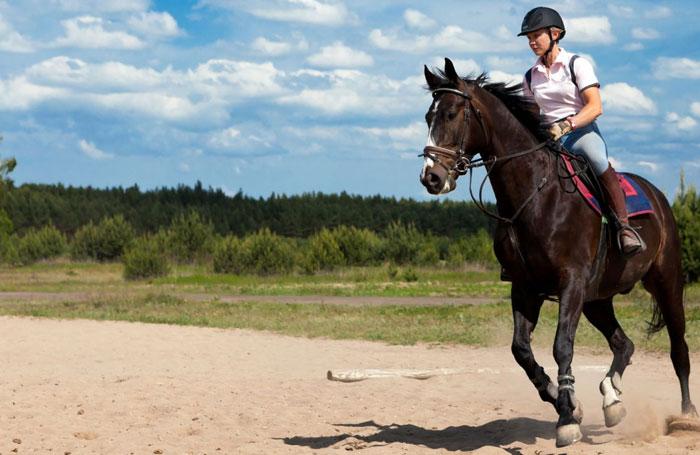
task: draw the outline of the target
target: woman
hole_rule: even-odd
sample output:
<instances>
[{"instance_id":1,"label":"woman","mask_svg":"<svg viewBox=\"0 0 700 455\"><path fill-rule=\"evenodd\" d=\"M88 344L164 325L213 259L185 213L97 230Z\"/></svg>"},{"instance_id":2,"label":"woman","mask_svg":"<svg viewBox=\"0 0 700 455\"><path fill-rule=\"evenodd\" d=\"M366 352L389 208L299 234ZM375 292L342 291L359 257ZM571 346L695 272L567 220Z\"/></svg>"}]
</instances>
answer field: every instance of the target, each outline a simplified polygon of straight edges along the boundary
<instances>
[{"instance_id":1,"label":"woman","mask_svg":"<svg viewBox=\"0 0 700 455\"><path fill-rule=\"evenodd\" d=\"M626 257L642 251L645 247L640 237L629 225L624 195L614 170L608 160L607 147L595 122L596 118L602 114L602 106L598 81L591 64L586 59L569 53L557 45L566 32L562 18L553 8L537 7L528 12L523 21L519 36L526 35L531 49L538 57L534 66L526 73L523 83L524 94L534 98L547 122L551 124L550 133L555 140L561 139L566 149L587 158L604 187L610 205L619 220L618 241L622 252Z\"/></svg>"}]
</instances>

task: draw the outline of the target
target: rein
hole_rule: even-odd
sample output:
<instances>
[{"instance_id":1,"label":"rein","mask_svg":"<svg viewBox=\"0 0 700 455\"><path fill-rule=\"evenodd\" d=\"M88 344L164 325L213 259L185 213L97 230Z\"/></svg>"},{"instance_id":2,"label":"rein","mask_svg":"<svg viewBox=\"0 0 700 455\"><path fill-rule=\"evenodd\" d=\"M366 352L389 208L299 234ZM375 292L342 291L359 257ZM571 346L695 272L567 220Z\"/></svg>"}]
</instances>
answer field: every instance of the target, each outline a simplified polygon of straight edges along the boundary
<instances>
[{"instance_id":1,"label":"rein","mask_svg":"<svg viewBox=\"0 0 700 455\"><path fill-rule=\"evenodd\" d=\"M466 100L465 111L465 129L460 141L460 148L456 151L443 147L431 145L426 146L422 154L418 155L430 159L447 171L448 175L464 175L469 173L469 192L472 200L479 210L491 218L512 225L525 208L544 187L548 182L547 177L543 177L530 194L511 217L507 218L488 210L483 201L483 190L486 182L498 163L502 163L512 159L528 155L546 147L557 154L557 159L564 155L575 160L585 162L582 158L572 154L565 149L559 141L549 140L541 142L526 150L518 152L499 158L495 156L486 160L482 158L472 161L464 149L464 144L468 130L469 110L474 109L485 137L489 138L479 109L474 107L471 102L472 97L468 92L450 88L438 88L432 92L433 98L442 93L451 93L462 97ZM473 169L483 166L487 167L488 170L480 185L477 201L472 189ZM454 160L454 164L450 168L440 160L440 156ZM572 178L585 172L585 165L582 170L568 176L557 175L561 178Z\"/></svg>"}]
</instances>

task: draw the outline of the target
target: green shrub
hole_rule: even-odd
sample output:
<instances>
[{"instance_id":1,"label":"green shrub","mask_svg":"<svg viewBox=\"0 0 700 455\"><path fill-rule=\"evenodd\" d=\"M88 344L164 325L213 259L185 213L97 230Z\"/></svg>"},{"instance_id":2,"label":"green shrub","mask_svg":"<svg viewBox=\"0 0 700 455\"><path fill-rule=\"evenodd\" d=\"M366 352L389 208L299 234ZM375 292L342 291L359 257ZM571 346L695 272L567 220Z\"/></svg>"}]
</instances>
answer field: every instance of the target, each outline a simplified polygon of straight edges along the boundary
<instances>
[{"instance_id":1,"label":"green shrub","mask_svg":"<svg viewBox=\"0 0 700 455\"><path fill-rule=\"evenodd\" d=\"M215 273L240 274L245 271L246 264L246 260L242 241L238 238L234 236L229 236L216 243L213 254L213 268Z\"/></svg>"},{"instance_id":2,"label":"green shrub","mask_svg":"<svg viewBox=\"0 0 700 455\"><path fill-rule=\"evenodd\" d=\"M325 228L312 236L307 242L304 253L304 269L308 272L312 272L320 270L332 270L346 263L345 257L336 239L336 236L329 230Z\"/></svg>"},{"instance_id":3,"label":"green shrub","mask_svg":"<svg viewBox=\"0 0 700 455\"><path fill-rule=\"evenodd\" d=\"M382 243L380 237L375 233L367 229L360 229L353 226L340 226L331 231L344 257L347 264L353 266L363 266L377 263L381 253L381 247Z\"/></svg>"},{"instance_id":4,"label":"green shrub","mask_svg":"<svg viewBox=\"0 0 700 455\"><path fill-rule=\"evenodd\" d=\"M125 250L133 240L134 236L134 232L132 226L126 221L122 215L117 215L113 217L105 218L96 226L91 222L77 230L71 245L71 257L75 259L94 259L100 261L108 261L117 259L123 255Z\"/></svg>"},{"instance_id":5,"label":"green shrub","mask_svg":"<svg viewBox=\"0 0 700 455\"><path fill-rule=\"evenodd\" d=\"M37 230L31 229L23 236L18 238L14 237L17 247L16 251L18 263L29 264L41 259L46 259L56 257L61 255L66 251L67 243L64 235L53 226L49 225Z\"/></svg>"},{"instance_id":6,"label":"green shrub","mask_svg":"<svg viewBox=\"0 0 700 455\"><path fill-rule=\"evenodd\" d=\"M493 248L493 240L486 230L481 229L471 236L461 238L448 246L448 263L453 266L462 265L465 261L485 265L497 265L497 260Z\"/></svg>"},{"instance_id":7,"label":"green shrub","mask_svg":"<svg viewBox=\"0 0 700 455\"><path fill-rule=\"evenodd\" d=\"M685 276L687 282L696 282L700 277L700 199L694 186L686 188L683 175L681 175L681 183L679 192L674 199L673 210L676 221L680 234L682 253L682 265Z\"/></svg>"},{"instance_id":8,"label":"green shrub","mask_svg":"<svg viewBox=\"0 0 700 455\"><path fill-rule=\"evenodd\" d=\"M97 259L97 252L99 248L98 233L97 227L90 221L88 224L81 227L76 231L70 246L70 257L75 260L90 259Z\"/></svg>"},{"instance_id":9,"label":"green shrub","mask_svg":"<svg viewBox=\"0 0 700 455\"><path fill-rule=\"evenodd\" d=\"M248 235L243 242L243 257L246 271L261 275L266 275L289 272L293 269L296 257L295 250L291 241L272 233L268 228L264 228L254 234Z\"/></svg>"},{"instance_id":10,"label":"green shrub","mask_svg":"<svg viewBox=\"0 0 700 455\"><path fill-rule=\"evenodd\" d=\"M170 250L175 258L180 262L190 262L196 259L201 259L212 251L214 244L214 230L212 225L201 218L198 212L191 211L186 214L181 214L173 219L169 231Z\"/></svg>"},{"instance_id":11,"label":"green shrub","mask_svg":"<svg viewBox=\"0 0 700 455\"><path fill-rule=\"evenodd\" d=\"M438 241L439 239L430 235L424 237L419 248L418 254L413 263L419 265L438 265L440 261L440 247Z\"/></svg>"},{"instance_id":12,"label":"green shrub","mask_svg":"<svg viewBox=\"0 0 700 455\"><path fill-rule=\"evenodd\" d=\"M158 241L152 237L142 237L131 243L125 252L122 258L124 266L124 278L128 280L145 279L153 278L167 275L170 270L166 253L161 249Z\"/></svg>"},{"instance_id":13,"label":"green shrub","mask_svg":"<svg viewBox=\"0 0 700 455\"><path fill-rule=\"evenodd\" d=\"M399 222L393 222L386 228L383 250L386 259L397 264L405 264L415 262L417 259L419 251L423 242L423 237L413 224L406 226Z\"/></svg>"}]
</instances>

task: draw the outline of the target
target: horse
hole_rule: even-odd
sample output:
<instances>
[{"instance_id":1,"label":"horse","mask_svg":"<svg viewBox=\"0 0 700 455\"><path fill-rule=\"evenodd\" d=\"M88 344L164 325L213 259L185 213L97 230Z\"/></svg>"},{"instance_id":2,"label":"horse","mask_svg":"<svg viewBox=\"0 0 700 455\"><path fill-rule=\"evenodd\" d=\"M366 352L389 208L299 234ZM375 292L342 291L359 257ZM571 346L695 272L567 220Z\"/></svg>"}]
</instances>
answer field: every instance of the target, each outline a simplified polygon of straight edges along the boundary
<instances>
[{"instance_id":1,"label":"horse","mask_svg":"<svg viewBox=\"0 0 700 455\"><path fill-rule=\"evenodd\" d=\"M582 313L606 338L614 357L609 370L600 384L605 422L608 427L618 424L627 414L621 399L622 377L634 351L634 345L615 318L613 296L630 291L640 279L653 300L653 316L648 328L650 335L666 326L670 340L670 357L681 388L681 409L684 417L698 417L689 393L690 362L685 336L685 318L683 302L684 276L682 272L680 239L672 211L662 192L639 175L627 174L648 194L654 213L632 219L647 246L645 251L627 259L612 243L601 216L592 210L578 192L569 190L572 174L561 176L561 156L566 153L559 144L549 138L535 103L522 95L522 84L491 83L486 75L460 78L450 60L445 58L444 70L432 72L424 65L425 80L434 98L425 116L429 131L420 180L430 194L440 194L455 190L457 179L479 165L484 165L495 196L497 212L490 215L498 220L494 235L494 250L499 263L512 275L511 300L514 328L511 349L515 360L522 367L543 401L551 403L558 414L556 426L556 445L561 448L582 439L580 427L583 416L580 404L575 395L574 378L571 368L576 330ZM545 298L558 301L559 311L553 353L558 369L556 386L537 362L531 348L531 339Z\"/></svg>"}]
</instances>

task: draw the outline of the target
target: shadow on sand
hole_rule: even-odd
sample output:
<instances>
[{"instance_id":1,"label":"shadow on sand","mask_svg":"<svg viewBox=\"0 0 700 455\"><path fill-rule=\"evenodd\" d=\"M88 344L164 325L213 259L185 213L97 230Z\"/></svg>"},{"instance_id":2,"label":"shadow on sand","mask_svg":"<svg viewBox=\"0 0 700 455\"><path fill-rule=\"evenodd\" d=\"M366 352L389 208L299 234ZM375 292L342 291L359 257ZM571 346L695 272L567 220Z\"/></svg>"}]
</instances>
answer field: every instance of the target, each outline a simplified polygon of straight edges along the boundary
<instances>
[{"instance_id":1,"label":"shadow on sand","mask_svg":"<svg viewBox=\"0 0 700 455\"><path fill-rule=\"evenodd\" d=\"M286 445L304 446L313 449L327 448L340 443L358 448L399 443L418 445L436 449L444 449L452 451L472 451L487 446L505 447L515 443L534 444L537 438L554 439L554 422L528 418L498 419L478 426L465 425L440 429L427 429L409 424L402 425L398 424L380 425L372 421L334 425L338 427L363 429L357 434L345 433L328 436L295 436L281 439ZM521 453L518 449L503 449L514 454ZM377 430L373 433L367 434L372 428Z\"/></svg>"}]
</instances>

